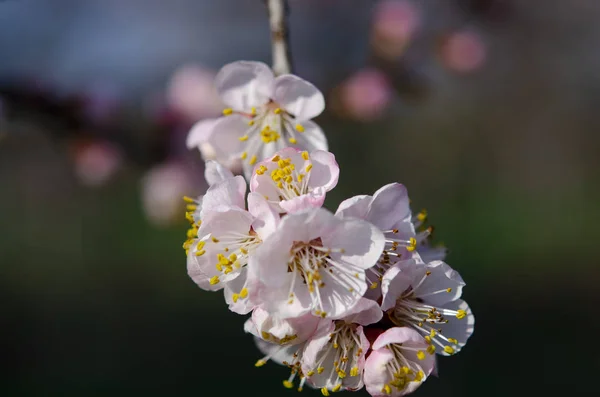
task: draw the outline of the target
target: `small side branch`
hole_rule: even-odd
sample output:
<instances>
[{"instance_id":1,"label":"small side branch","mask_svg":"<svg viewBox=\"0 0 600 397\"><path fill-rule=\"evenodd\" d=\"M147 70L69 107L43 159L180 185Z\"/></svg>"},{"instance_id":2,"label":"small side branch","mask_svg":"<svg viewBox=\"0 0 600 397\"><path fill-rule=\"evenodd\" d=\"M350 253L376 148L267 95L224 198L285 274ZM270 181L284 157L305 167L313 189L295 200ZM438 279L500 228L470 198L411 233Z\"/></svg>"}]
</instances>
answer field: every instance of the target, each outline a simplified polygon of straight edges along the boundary
<instances>
[{"instance_id":1,"label":"small side branch","mask_svg":"<svg viewBox=\"0 0 600 397\"><path fill-rule=\"evenodd\" d=\"M292 72L287 17L288 8L286 0L266 0L269 16L269 20L271 33L273 62L272 69L276 75L288 74Z\"/></svg>"}]
</instances>

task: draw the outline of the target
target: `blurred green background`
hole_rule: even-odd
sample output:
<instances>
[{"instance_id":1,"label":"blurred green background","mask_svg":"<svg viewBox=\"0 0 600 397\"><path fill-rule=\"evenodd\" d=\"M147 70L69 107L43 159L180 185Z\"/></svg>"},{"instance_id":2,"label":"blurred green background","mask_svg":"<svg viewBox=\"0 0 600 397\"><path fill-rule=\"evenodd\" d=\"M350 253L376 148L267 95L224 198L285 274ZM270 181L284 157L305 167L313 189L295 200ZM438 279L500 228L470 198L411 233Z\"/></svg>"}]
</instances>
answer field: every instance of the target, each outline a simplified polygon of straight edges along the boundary
<instances>
[{"instance_id":1,"label":"blurred green background","mask_svg":"<svg viewBox=\"0 0 600 397\"><path fill-rule=\"evenodd\" d=\"M1 352L0 395L249 395L272 396L297 393L282 388L289 371L272 363L258 370L253 364L261 356L242 327L245 319L228 311L221 294L201 291L187 276L182 245L187 227L182 202L158 201L165 206L174 205L178 216L156 221L148 212L147 172L165 163L182 165L184 188L167 180L158 190L179 196L203 192L201 156L182 147L191 120L175 117L164 97L172 74L182 65L194 63L216 71L224 63L239 59L270 60L267 21L261 0L115 1L0 1L0 174ZM384 184L398 180L408 187L414 210L428 209L436 240L451 248L447 261L467 282L464 295L476 315L475 334L460 355L440 359L439 378L430 378L415 396L543 395L593 395L593 374L600 370L594 339L600 329L597 258L600 216L600 73L600 3L590 0L446 0L409 1L419 23L400 18L397 24L412 23L416 26L398 53L380 52L376 1L291 0L291 30L296 72L321 87L332 105L319 119L341 167L340 181L325 203L332 210L349 195L370 194ZM348 103L347 81L364 68L375 68L383 73L387 95L374 116L357 114ZM86 183L81 170L82 146L109 141L119 152L119 169L103 183ZM454 33L466 32L476 39L458 55L447 50ZM91 82L119 92L103 102L86 91ZM82 103L97 103L111 111L109 119L91 117ZM452 57L471 58L470 67L457 67ZM364 97L380 95L360 86L358 100ZM91 173L103 163L92 162Z\"/></svg>"}]
</instances>

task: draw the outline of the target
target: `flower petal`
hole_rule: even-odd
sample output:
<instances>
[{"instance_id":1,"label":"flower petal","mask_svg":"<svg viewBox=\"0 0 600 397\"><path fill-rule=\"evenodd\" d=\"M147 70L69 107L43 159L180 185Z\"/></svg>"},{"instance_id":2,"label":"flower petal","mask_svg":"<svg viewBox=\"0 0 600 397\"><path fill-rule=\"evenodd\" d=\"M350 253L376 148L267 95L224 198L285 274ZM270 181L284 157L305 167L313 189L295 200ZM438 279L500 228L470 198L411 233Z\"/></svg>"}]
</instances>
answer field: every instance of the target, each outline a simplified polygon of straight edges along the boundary
<instances>
[{"instance_id":1,"label":"flower petal","mask_svg":"<svg viewBox=\"0 0 600 397\"><path fill-rule=\"evenodd\" d=\"M264 354L269 357L269 359L281 365L284 365L284 363L293 363L297 360L297 356L298 352L302 350L303 346L302 344L296 345L290 345L282 346L278 344L265 341L259 338L253 337L258 349Z\"/></svg>"},{"instance_id":2,"label":"flower petal","mask_svg":"<svg viewBox=\"0 0 600 397\"><path fill-rule=\"evenodd\" d=\"M209 188L203 197L201 215L201 219L208 219L213 212L225 211L233 207L237 208L244 209L245 205L245 199L246 183L243 177L237 176L216 183Z\"/></svg>"},{"instance_id":3,"label":"flower petal","mask_svg":"<svg viewBox=\"0 0 600 397\"><path fill-rule=\"evenodd\" d=\"M219 118L212 127L215 131L208 137L208 142L215 151L216 159L221 162L225 163L239 156L243 150L245 143L239 140L246 132L248 128L246 118L240 115L234 114Z\"/></svg>"},{"instance_id":4,"label":"flower petal","mask_svg":"<svg viewBox=\"0 0 600 397\"><path fill-rule=\"evenodd\" d=\"M441 334L446 338L453 338L458 343L446 342L444 343L451 346L454 351L452 354L458 353L465 344L474 331L475 318L471 310L468 305L464 300L459 299L443 305L443 309L456 310L454 311L462 310L466 313L464 317L460 318L452 317L447 317L448 323L435 325L442 330ZM443 355L451 355L442 349L438 349L435 351Z\"/></svg>"},{"instance_id":5,"label":"flower petal","mask_svg":"<svg viewBox=\"0 0 600 397\"><path fill-rule=\"evenodd\" d=\"M386 311L394 307L398 298L410 287L413 280L413 268L416 264L415 259L410 259L397 262L395 265L386 271L382 279L381 285L383 298L381 305L382 310Z\"/></svg>"},{"instance_id":6,"label":"flower petal","mask_svg":"<svg viewBox=\"0 0 600 397\"><path fill-rule=\"evenodd\" d=\"M253 229L256 231L262 240L268 238L276 229L280 220L279 214L271 207L264 197L257 193L249 193L248 198L248 211L256 218L252 224Z\"/></svg>"},{"instance_id":7,"label":"flower petal","mask_svg":"<svg viewBox=\"0 0 600 397\"><path fill-rule=\"evenodd\" d=\"M359 219L347 218L338 223L332 223L330 226L330 232L322 236L324 246L332 248L342 249L342 252L332 252L331 259L350 264L358 268L367 269L373 266L379 259L384 247L385 241L383 234L380 230L370 223Z\"/></svg>"},{"instance_id":8,"label":"flower petal","mask_svg":"<svg viewBox=\"0 0 600 397\"><path fill-rule=\"evenodd\" d=\"M387 230L393 228L399 223L406 222L410 223L412 215L410 209L408 196L406 188L402 185L397 183L392 183L382 187L375 193L371 202L366 220L373 223L382 230Z\"/></svg>"},{"instance_id":9,"label":"flower petal","mask_svg":"<svg viewBox=\"0 0 600 397\"><path fill-rule=\"evenodd\" d=\"M234 177L234 176L230 170L219 163L215 161L207 161L205 165L205 178L210 187L211 186L217 183L225 180Z\"/></svg>"},{"instance_id":10,"label":"flower petal","mask_svg":"<svg viewBox=\"0 0 600 397\"><path fill-rule=\"evenodd\" d=\"M213 119L208 119L202 120L193 125L188 134L186 140L186 145L188 149L192 149L196 148L199 149L201 145L207 142L211 135L215 131L215 127L220 119L218 117Z\"/></svg>"},{"instance_id":11,"label":"flower petal","mask_svg":"<svg viewBox=\"0 0 600 397\"><path fill-rule=\"evenodd\" d=\"M253 289L247 281L247 267L242 268L238 277L225 283L224 286L224 294L226 303L229 305L229 310L240 315L245 315L251 312L255 307L252 299ZM244 287L249 291L249 296L245 299L239 297L240 293ZM234 295L238 295L236 299L234 299Z\"/></svg>"},{"instance_id":12,"label":"flower petal","mask_svg":"<svg viewBox=\"0 0 600 397\"><path fill-rule=\"evenodd\" d=\"M261 308L257 307L252 314L252 321L254 325L251 330L247 331L264 340L282 345L285 344L298 344L304 342L315 333L321 320L320 318L308 314L300 317L284 319Z\"/></svg>"},{"instance_id":13,"label":"flower petal","mask_svg":"<svg viewBox=\"0 0 600 397\"><path fill-rule=\"evenodd\" d=\"M215 264L214 257L218 251L215 247L209 248L206 239L201 240L199 239L194 241L187 255L187 272L191 279L201 288L208 291L216 291L222 289L224 285L218 278L219 282L211 282L210 279L215 280L214 277L221 277L221 272L216 269ZM203 241L206 247L206 249L202 247L198 248L198 243ZM202 250L206 251L201 256L197 255L197 252Z\"/></svg>"},{"instance_id":14,"label":"flower petal","mask_svg":"<svg viewBox=\"0 0 600 397\"><path fill-rule=\"evenodd\" d=\"M364 371L364 383L368 392L374 397L380 397L389 395L383 391L383 386L390 382L391 377L387 369L387 366L394 358L393 354L388 350L382 349L380 350L372 351L367 359L366 359Z\"/></svg>"},{"instance_id":15,"label":"flower petal","mask_svg":"<svg viewBox=\"0 0 600 397\"><path fill-rule=\"evenodd\" d=\"M362 297L351 310L347 311L342 319L348 323L356 323L365 326L379 322L383 318L383 313L377 302Z\"/></svg>"},{"instance_id":16,"label":"flower petal","mask_svg":"<svg viewBox=\"0 0 600 397\"><path fill-rule=\"evenodd\" d=\"M228 106L237 111L250 113L252 107L257 107L265 104L269 102L273 87L273 82L274 78L272 70L265 64L260 62L246 61L238 61L226 65L220 70L215 79L215 84L217 91L223 102Z\"/></svg>"},{"instance_id":17,"label":"flower petal","mask_svg":"<svg viewBox=\"0 0 600 397\"><path fill-rule=\"evenodd\" d=\"M275 78L273 89L273 100L278 104L286 111L291 114L300 122L311 119L322 113L325 107L325 102L323 94L312 84L294 75L283 75Z\"/></svg>"},{"instance_id":18,"label":"flower petal","mask_svg":"<svg viewBox=\"0 0 600 397\"><path fill-rule=\"evenodd\" d=\"M314 192L307 194L296 197L289 200L284 200L279 203L279 205L283 211L289 214L320 207L322 206L325 200L325 194L318 192Z\"/></svg>"},{"instance_id":19,"label":"flower petal","mask_svg":"<svg viewBox=\"0 0 600 397\"><path fill-rule=\"evenodd\" d=\"M462 288L466 285L458 273L445 263L441 261L429 262L426 266L419 266L415 268L414 273L415 273L414 280L418 281L425 277L424 281L418 287L415 292L416 297L423 299L423 301L433 306L441 306L457 299L462 295ZM427 271L431 272L428 276L424 276Z\"/></svg>"},{"instance_id":20,"label":"flower petal","mask_svg":"<svg viewBox=\"0 0 600 397\"><path fill-rule=\"evenodd\" d=\"M318 150L328 150L328 144L325 135L319 126L315 123L311 121L306 120L301 123L304 130L302 133L294 133L298 142L292 146L311 152Z\"/></svg>"},{"instance_id":21,"label":"flower petal","mask_svg":"<svg viewBox=\"0 0 600 397\"><path fill-rule=\"evenodd\" d=\"M329 191L334 188L337 184L339 176L339 167L333 154L329 152L321 150L318 150L310 153L309 158L312 163L312 167L309 180L308 182L309 186L313 188L320 187L327 191Z\"/></svg>"},{"instance_id":22,"label":"flower petal","mask_svg":"<svg viewBox=\"0 0 600 397\"><path fill-rule=\"evenodd\" d=\"M419 333L411 328L407 327L395 327L387 330L378 337L374 342L372 346L372 350L378 350L390 344L403 344L421 346L426 350L427 343Z\"/></svg>"},{"instance_id":23,"label":"flower petal","mask_svg":"<svg viewBox=\"0 0 600 397\"><path fill-rule=\"evenodd\" d=\"M372 200L372 196L364 195L358 195L345 200L337 207L336 216L345 217L353 217L361 219L366 219L369 207Z\"/></svg>"}]
</instances>

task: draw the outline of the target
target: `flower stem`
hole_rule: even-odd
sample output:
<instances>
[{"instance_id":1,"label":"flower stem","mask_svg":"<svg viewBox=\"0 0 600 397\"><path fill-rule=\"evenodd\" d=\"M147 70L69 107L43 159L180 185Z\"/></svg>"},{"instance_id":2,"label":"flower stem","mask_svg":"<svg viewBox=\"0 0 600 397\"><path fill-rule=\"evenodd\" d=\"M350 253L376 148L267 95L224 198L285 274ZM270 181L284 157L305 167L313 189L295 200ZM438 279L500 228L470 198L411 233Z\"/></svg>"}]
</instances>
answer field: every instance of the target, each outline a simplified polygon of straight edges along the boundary
<instances>
[{"instance_id":1,"label":"flower stem","mask_svg":"<svg viewBox=\"0 0 600 397\"><path fill-rule=\"evenodd\" d=\"M291 61L291 57L289 44L288 23L287 18L288 6L286 0L266 0L269 16L269 20L271 33L273 62L272 69L276 75L288 74L292 72Z\"/></svg>"}]
</instances>

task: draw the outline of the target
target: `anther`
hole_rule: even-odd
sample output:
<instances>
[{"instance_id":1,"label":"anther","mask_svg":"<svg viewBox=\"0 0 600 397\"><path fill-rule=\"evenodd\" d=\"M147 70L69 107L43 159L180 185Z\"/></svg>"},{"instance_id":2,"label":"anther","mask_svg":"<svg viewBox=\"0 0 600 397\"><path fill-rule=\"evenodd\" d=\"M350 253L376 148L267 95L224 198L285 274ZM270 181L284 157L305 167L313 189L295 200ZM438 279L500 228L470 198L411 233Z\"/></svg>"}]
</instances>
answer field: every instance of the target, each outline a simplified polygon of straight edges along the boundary
<instances>
[{"instance_id":1,"label":"anther","mask_svg":"<svg viewBox=\"0 0 600 397\"><path fill-rule=\"evenodd\" d=\"M232 114L233 113L233 109L231 108L227 108L223 110L223 115L227 116Z\"/></svg>"}]
</instances>

